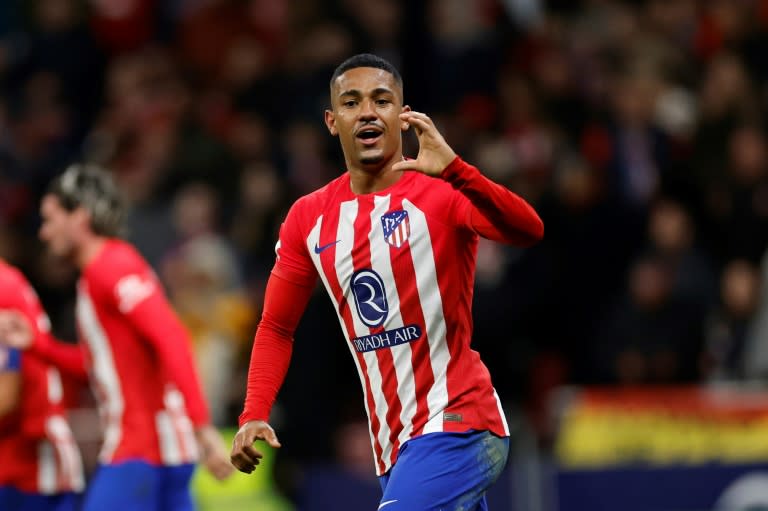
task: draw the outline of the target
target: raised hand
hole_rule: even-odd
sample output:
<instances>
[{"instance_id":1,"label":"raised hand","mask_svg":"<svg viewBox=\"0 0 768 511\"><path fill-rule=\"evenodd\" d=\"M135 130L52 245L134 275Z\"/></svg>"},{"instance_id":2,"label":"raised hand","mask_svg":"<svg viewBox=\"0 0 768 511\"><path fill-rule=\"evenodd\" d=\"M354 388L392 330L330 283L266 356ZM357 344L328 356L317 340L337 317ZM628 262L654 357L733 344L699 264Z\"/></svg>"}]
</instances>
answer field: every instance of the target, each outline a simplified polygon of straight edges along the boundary
<instances>
[{"instance_id":1,"label":"raised hand","mask_svg":"<svg viewBox=\"0 0 768 511\"><path fill-rule=\"evenodd\" d=\"M262 440L274 448L282 447L272 427L266 421L249 421L244 424L237 433L234 439L230 458L232 465L242 472L250 474L260 462L263 457L262 453L254 448L253 445L256 440Z\"/></svg>"},{"instance_id":2,"label":"raised hand","mask_svg":"<svg viewBox=\"0 0 768 511\"><path fill-rule=\"evenodd\" d=\"M412 111L400 113L400 119L414 128L419 144L419 151L416 160L405 160L394 164L391 170L415 170L431 176L439 176L442 172L455 158L456 154L447 143L430 118L424 113Z\"/></svg>"},{"instance_id":3,"label":"raised hand","mask_svg":"<svg viewBox=\"0 0 768 511\"><path fill-rule=\"evenodd\" d=\"M16 310L0 310L0 343L15 349L23 350L27 349L32 345L34 338L33 330L31 325L25 316Z\"/></svg>"}]
</instances>

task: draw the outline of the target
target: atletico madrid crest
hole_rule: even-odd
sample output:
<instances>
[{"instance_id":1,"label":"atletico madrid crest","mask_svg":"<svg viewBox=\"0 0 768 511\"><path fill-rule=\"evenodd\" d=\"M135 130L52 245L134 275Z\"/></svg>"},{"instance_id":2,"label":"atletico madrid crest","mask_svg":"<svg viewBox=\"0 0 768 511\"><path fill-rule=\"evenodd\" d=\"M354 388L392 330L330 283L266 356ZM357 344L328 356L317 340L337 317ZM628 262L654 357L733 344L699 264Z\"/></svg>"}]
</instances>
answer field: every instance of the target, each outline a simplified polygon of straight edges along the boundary
<instances>
[{"instance_id":1,"label":"atletico madrid crest","mask_svg":"<svg viewBox=\"0 0 768 511\"><path fill-rule=\"evenodd\" d=\"M408 240L410 233L410 226L408 212L404 210L398 210L384 214L381 218L383 230L384 238L387 243L395 248L399 248Z\"/></svg>"}]
</instances>

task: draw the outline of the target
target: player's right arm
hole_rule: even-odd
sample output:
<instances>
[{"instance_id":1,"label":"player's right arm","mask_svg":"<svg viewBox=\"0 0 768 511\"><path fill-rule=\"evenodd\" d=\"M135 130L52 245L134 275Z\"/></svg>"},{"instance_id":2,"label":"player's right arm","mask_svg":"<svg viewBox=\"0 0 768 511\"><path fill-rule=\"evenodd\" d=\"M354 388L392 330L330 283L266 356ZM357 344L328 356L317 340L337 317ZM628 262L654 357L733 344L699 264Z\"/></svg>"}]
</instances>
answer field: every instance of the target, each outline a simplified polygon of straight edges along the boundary
<instances>
[{"instance_id":1,"label":"player's right arm","mask_svg":"<svg viewBox=\"0 0 768 511\"><path fill-rule=\"evenodd\" d=\"M21 385L20 366L20 352L15 349L0 346L0 419L7 415L16 409L20 402Z\"/></svg>"},{"instance_id":2,"label":"player's right arm","mask_svg":"<svg viewBox=\"0 0 768 511\"><path fill-rule=\"evenodd\" d=\"M292 352L294 332L312 294L317 278L317 274L308 252L301 226L313 224L311 215L305 216L308 201L300 199L290 210L280 230L279 240L276 246L276 262L266 286L261 317L254 340L249 369L244 410L239 419L240 428L235 437L230 458L233 465L242 472L251 473L262 457L262 453L252 447L256 440L264 440L273 448L281 447L276 435L268 421L271 409L286 375Z\"/></svg>"},{"instance_id":3,"label":"player's right arm","mask_svg":"<svg viewBox=\"0 0 768 511\"><path fill-rule=\"evenodd\" d=\"M235 437L230 459L233 465L242 472L251 473L263 455L252 446L256 440L266 441L272 448L279 448L280 444L273 429L268 423L269 414L287 372L292 352L293 334L312 294L313 286L293 282L278 275L273 272L268 281L265 293L262 317L256 332L251 355L244 410L239 419L240 428Z\"/></svg>"},{"instance_id":4,"label":"player's right arm","mask_svg":"<svg viewBox=\"0 0 768 511\"><path fill-rule=\"evenodd\" d=\"M34 293L28 292L25 301L18 304L20 308L0 310L0 344L17 350L24 351L56 367L70 376L81 382L87 382L88 376L86 371L84 354L80 346L59 341L54 338L50 331L50 323Z\"/></svg>"}]
</instances>

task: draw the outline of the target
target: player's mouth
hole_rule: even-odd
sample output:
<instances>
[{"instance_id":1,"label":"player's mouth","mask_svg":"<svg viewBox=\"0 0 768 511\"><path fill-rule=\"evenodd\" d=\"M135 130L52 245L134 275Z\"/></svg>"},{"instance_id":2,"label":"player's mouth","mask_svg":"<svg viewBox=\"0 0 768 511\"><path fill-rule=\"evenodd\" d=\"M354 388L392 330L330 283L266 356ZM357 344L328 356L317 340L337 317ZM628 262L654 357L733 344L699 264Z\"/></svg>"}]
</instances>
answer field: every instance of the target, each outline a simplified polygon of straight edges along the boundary
<instances>
[{"instance_id":1,"label":"player's mouth","mask_svg":"<svg viewBox=\"0 0 768 511\"><path fill-rule=\"evenodd\" d=\"M379 127L375 126L366 126L357 131L356 137L363 145L367 146L371 146L376 144L382 136L383 132Z\"/></svg>"}]
</instances>

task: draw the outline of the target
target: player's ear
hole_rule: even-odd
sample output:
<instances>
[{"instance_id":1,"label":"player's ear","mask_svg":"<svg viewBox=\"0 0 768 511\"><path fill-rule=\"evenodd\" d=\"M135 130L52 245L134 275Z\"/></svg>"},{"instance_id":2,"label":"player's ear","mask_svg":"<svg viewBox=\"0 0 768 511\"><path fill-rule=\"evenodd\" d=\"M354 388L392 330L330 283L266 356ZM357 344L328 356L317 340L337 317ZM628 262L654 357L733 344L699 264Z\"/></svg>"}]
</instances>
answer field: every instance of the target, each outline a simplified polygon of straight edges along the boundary
<instances>
[{"instance_id":1,"label":"player's ear","mask_svg":"<svg viewBox=\"0 0 768 511\"><path fill-rule=\"evenodd\" d=\"M410 124L409 123L405 121L401 121L401 131L406 131L410 128ZM404 105L402 109L402 113L409 112L413 109L408 105Z\"/></svg>"},{"instance_id":2,"label":"player's ear","mask_svg":"<svg viewBox=\"0 0 768 511\"><path fill-rule=\"evenodd\" d=\"M335 124L335 117L333 111L327 109L324 113L324 120L328 130L332 136L338 136L338 130Z\"/></svg>"},{"instance_id":3,"label":"player's ear","mask_svg":"<svg viewBox=\"0 0 768 511\"><path fill-rule=\"evenodd\" d=\"M90 213L85 207L79 206L73 210L71 214L78 226L87 229L91 229L91 222L92 218Z\"/></svg>"}]
</instances>

